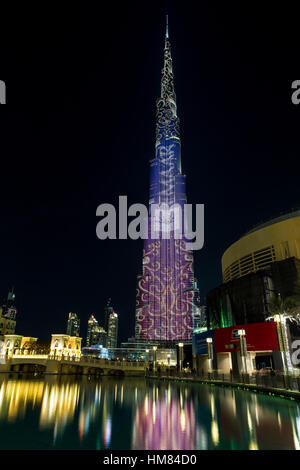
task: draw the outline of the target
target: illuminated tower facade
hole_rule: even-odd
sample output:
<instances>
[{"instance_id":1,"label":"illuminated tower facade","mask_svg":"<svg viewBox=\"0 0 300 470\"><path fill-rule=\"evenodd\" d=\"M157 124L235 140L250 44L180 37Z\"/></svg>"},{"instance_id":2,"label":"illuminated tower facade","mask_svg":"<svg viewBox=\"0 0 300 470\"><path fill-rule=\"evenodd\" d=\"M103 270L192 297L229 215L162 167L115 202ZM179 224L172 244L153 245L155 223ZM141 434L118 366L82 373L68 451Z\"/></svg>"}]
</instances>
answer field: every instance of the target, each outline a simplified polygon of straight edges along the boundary
<instances>
[{"instance_id":1,"label":"illuminated tower facade","mask_svg":"<svg viewBox=\"0 0 300 470\"><path fill-rule=\"evenodd\" d=\"M109 298L104 308L104 328L106 332L108 332L109 326L109 321L110 315L114 312L113 307L111 304L111 299Z\"/></svg>"},{"instance_id":2,"label":"illuminated tower facade","mask_svg":"<svg viewBox=\"0 0 300 470\"><path fill-rule=\"evenodd\" d=\"M113 307L111 303L111 299L109 298L104 308L104 329L106 330L107 334L107 348L116 348L117 346L118 328L118 314L115 312Z\"/></svg>"},{"instance_id":3,"label":"illuminated tower facade","mask_svg":"<svg viewBox=\"0 0 300 470\"><path fill-rule=\"evenodd\" d=\"M171 51L167 25L164 52L164 63L161 80L161 93L156 104L156 129L155 158L151 161L148 233L148 237L145 241L143 253L143 268L142 275L138 277L136 313L136 328L135 332L136 340L159 341L167 342L180 341L190 341L193 332L194 290L193 257L192 251L188 250L184 238L179 239L176 235L177 225L176 211L172 210L175 206L182 208L186 202L185 177L182 173L181 166L181 148L179 124L174 86Z\"/></svg>"},{"instance_id":4,"label":"illuminated tower facade","mask_svg":"<svg viewBox=\"0 0 300 470\"><path fill-rule=\"evenodd\" d=\"M107 339L107 347L110 348L115 348L117 347L118 329L118 315L116 312L112 312L109 316L108 322Z\"/></svg>"},{"instance_id":5,"label":"illuminated tower facade","mask_svg":"<svg viewBox=\"0 0 300 470\"><path fill-rule=\"evenodd\" d=\"M99 324L94 315L89 316L87 332L86 345L88 347L94 345L101 345L105 347L106 347L107 339L107 333Z\"/></svg>"},{"instance_id":6,"label":"illuminated tower facade","mask_svg":"<svg viewBox=\"0 0 300 470\"><path fill-rule=\"evenodd\" d=\"M68 317L67 328L67 335L79 337L80 333L80 319L79 319L77 314L75 313L70 312Z\"/></svg>"},{"instance_id":7,"label":"illuminated tower facade","mask_svg":"<svg viewBox=\"0 0 300 470\"><path fill-rule=\"evenodd\" d=\"M8 294L7 298L0 309L0 340L4 340L4 335L13 334L15 333L16 323L16 319L17 311L15 303L15 294L13 288Z\"/></svg>"}]
</instances>

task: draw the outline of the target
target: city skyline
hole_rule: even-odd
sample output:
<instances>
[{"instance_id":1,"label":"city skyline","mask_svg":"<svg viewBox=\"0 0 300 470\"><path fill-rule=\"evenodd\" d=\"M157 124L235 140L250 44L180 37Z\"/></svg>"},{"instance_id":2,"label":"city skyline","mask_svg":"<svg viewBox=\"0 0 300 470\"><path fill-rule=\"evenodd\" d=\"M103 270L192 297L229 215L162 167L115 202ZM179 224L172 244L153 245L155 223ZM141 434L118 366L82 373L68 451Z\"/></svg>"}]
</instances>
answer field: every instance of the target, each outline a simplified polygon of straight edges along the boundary
<instances>
[{"instance_id":1,"label":"city skyline","mask_svg":"<svg viewBox=\"0 0 300 470\"><path fill-rule=\"evenodd\" d=\"M147 204L145 184L148 180L149 161L153 156L155 100L159 92L160 53L164 35L165 7L152 5L145 17L135 4L121 8L118 15L108 8L105 14L107 29L100 29L98 18L90 9L61 10L61 21L51 13L44 19L46 28L31 23L29 8L15 26L22 34L31 24L33 33L39 36L38 44L23 34L24 42L12 40L2 54L9 106L1 108L1 150L3 158L3 176L1 190L2 233L0 290L3 296L14 284L17 297L17 332L48 339L49 331L65 331L65 315L71 311L78 312L84 325L92 312L98 318L108 296L113 298L116 311L120 313L120 341L126 340L134 332L136 277L140 269L141 240L98 241L95 232L97 206L103 202L116 203L116 195L128 194L129 203L140 202ZM240 6L237 11L243 21L235 22L230 8L215 10L213 6L203 5L201 15L192 15L189 7L173 1L168 10L181 125L184 156L183 171L189 177L187 192L189 203L205 203L205 247L195 254L195 270L202 304L207 293L221 283L221 254L241 235L258 222L299 205L297 174L299 109L291 101L291 84L297 77L296 42L292 26L287 36L278 38L275 26L278 19L289 24L292 19L273 7L271 22L263 11L258 18L253 10ZM19 58L24 66L24 76L21 82L15 64ZM71 14L70 30L66 36L64 24ZM49 33L55 23L56 39ZM0 34L5 44L5 26Z\"/></svg>"},{"instance_id":2,"label":"city skyline","mask_svg":"<svg viewBox=\"0 0 300 470\"><path fill-rule=\"evenodd\" d=\"M88 464L135 466L201 464L206 450L214 458L217 450L231 458L238 451L255 451L259 460L268 451L300 450L300 207L299 176L300 70L298 58L298 14L287 5L239 4L174 0L132 2L36 4L5 5L1 8L0 135L1 174L0 193L0 419L1 435L0 448L24 459L22 450L52 460L63 454Z\"/></svg>"}]
</instances>

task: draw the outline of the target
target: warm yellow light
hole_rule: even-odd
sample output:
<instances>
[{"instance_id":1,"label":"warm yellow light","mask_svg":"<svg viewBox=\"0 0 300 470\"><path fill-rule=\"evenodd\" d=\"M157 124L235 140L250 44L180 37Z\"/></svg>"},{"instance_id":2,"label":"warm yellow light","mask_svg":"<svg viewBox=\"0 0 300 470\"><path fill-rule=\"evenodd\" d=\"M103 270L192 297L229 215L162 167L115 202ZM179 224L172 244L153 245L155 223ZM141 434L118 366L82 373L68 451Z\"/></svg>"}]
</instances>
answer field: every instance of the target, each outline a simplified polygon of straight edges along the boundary
<instances>
[{"instance_id":1,"label":"warm yellow light","mask_svg":"<svg viewBox=\"0 0 300 470\"><path fill-rule=\"evenodd\" d=\"M245 336L245 330L243 329L239 329L238 331L238 335L241 336Z\"/></svg>"},{"instance_id":2,"label":"warm yellow light","mask_svg":"<svg viewBox=\"0 0 300 470\"><path fill-rule=\"evenodd\" d=\"M178 344L179 347L183 347L185 345L182 343L178 343Z\"/></svg>"},{"instance_id":3,"label":"warm yellow light","mask_svg":"<svg viewBox=\"0 0 300 470\"><path fill-rule=\"evenodd\" d=\"M209 337L207 338L206 339L207 344L208 343L212 343L212 339L213 338Z\"/></svg>"},{"instance_id":4,"label":"warm yellow light","mask_svg":"<svg viewBox=\"0 0 300 470\"><path fill-rule=\"evenodd\" d=\"M217 420L213 420L211 426L211 432L212 440L215 445L218 445L219 441L219 432L218 425L216 421Z\"/></svg>"},{"instance_id":5,"label":"warm yellow light","mask_svg":"<svg viewBox=\"0 0 300 470\"><path fill-rule=\"evenodd\" d=\"M181 429L184 433L186 426L186 418L184 409L183 408L180 412L180 423Z\"/></svg>"},{"instance_id":6,"label":"warm yellow light","mask_svg":"<svg viewBox=\"0 0 300 470\"><path fill-rule=\"evenodd\" d=\"M153 350L156 351L157 350L157 346L153 346Z\"/></svg>"},{"instance_id":7,"label":"warm yellow light","mask_svg":"<svg viewBox=\"0 0 300 470\"><path fill-rule=\"evenodd\" d=\"M153 404L152 413L152 422L155 423L156 419L156 404L154 400Z\"/></svg>"},{"instance_id":8,"label":"warm yellow light","mask_svg":"<svg viewBox=\"0 0 300 470\"><path fill-rule=\"evenodd\" d=\"M48 357L48 355L43 355L33 354L29 356L20 355L16 354L15 354L11 357L14 359L16 359L21 358L26 360L27 359L31 360L34 359L47 359Z\"/></svg>"},{"instance_id":9,"label":"warm yellow light","mask_svg":"<svg viewBox=\"0 0 300 470\"><path fill-rule=\"evenodd\" d=\"M145 414L147 417L148 413L148 397L147 394L145 398L144 407Z\"/></svg>"},{"instance_id":10,"label":"warm yellow light","mask_svg":"<svg viewBox=\"0 0 300 470\"><path fill-rule=\"evenodd\" d=\"M257 445L257 441L256 443L255 441L251 439L249 445L249 450L259 450Z\"/></svg>"}]
</instances>

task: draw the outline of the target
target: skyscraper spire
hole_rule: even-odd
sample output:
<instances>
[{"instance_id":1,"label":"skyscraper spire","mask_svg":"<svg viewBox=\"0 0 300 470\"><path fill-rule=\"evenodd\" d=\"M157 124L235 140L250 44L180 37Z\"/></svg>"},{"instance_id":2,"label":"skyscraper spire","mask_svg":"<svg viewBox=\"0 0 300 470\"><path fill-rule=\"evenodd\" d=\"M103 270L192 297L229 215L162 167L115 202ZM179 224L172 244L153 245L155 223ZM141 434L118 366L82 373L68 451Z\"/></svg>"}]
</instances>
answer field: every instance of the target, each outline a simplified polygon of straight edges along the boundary
<instances>
[{"instance_id":1,"label":"skyscraper spire","mask_svg":"<svg viewBox=\"0 0 300 470\"><path fill-rule=\"evenodd\" d=\"M166 15L166 38L168 39L169 38L168 25L168 15Z\"/></svg>"},{"instance_id":2,"label":"skyscraper spire","mask_svg":"<svg viewBox=\"0 0 300 470\"><path fill-rule=\"evenodd\" d=\"M156 123L156 145L158 145L160 140L164 137L168 136L168 137L172 136L179 139L179 120L177 116L176 96L175 91L171 52L171 47L168 35L168 19L167 24L164 52L164 62L161 79L161 92L160 97L156 103L157 110Z\"/></svg>"},{"instance_id":3,"label":"skyscraper spire","mask_svg":"<svg viewBox=\"0 0 300 470\"><path fill-rule=\"evenodd\" d=\"M164 56L164 66L162 70L161 91L161 98L165 99L173 99L174 102L176 102L176 97L174 87L174 81L172 64L171 49L170 43L168 38L166 37L165 41Z\"/></svg>"}]
</instances>

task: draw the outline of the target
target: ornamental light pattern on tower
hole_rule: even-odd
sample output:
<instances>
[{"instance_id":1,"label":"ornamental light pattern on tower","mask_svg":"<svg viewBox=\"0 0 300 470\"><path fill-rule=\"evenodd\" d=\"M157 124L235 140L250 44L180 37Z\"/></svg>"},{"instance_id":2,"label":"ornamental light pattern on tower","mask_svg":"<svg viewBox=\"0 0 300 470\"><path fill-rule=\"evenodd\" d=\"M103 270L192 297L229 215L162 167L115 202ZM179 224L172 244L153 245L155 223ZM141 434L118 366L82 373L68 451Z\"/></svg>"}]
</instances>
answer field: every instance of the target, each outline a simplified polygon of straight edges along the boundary
<instances>
[{"instance_id":1,"label":"ornamental light pattern on tower","mask_svg":"<svg viewBox=\"0 0 300 470\"><path fill-rule=\"evenodd\" d=\"M176 233L179 218L174 207L178 206L183 214L183 208L186 203L185 178L181 171L181 150L179 124L174 86L171 52L167 26L164 53L164 65L162 70L161 87L161 95L156 104L156 134L155 157L151 162L149 212L148 230L149 238L145 240L143 254L143 273L138 278L136 313L136 338L141 340L170 341L183 340L190 341L193 330L193 305L194 289L193 254L186 246L186 238L177 238Z\"/></svg>"}]
</instances>

